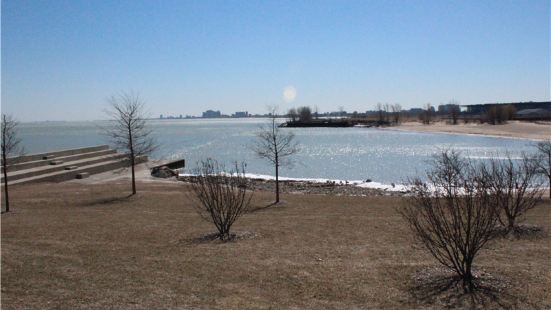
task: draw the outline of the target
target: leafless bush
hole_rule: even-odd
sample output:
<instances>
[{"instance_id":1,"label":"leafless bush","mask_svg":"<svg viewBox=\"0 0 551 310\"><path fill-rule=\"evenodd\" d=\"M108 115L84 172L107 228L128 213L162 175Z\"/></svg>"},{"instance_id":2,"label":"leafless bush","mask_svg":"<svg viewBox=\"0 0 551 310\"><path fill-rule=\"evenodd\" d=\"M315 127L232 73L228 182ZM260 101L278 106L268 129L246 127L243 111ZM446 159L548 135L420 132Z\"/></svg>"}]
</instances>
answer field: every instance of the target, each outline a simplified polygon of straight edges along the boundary
<instances>
[{"instance_id":1,"label":"leafless bush","mask_svg":"<svg viewBox=\"0 0 551 310\"><path fill-rule=\"evenodd\" d=\"M537 159L537 163L538 173L544 177L548 179L549 191L549 196L551 199L551 139L544 141L538 142L536 146L538 151Z\"/></svg>"},{"instance_id":2,"label":"leafless bush","mask_svg":"<svg viewBox=\"0 0 551 310\"><path fill-rule=\"evenodd\" d=\"M410 182L412 194L408 199L407 206L398 210L407 222L417 238L439 263L455 271L462 281L464 292L472 292L476 287L473 277L472 268L475 258L479 252L495 235L494 231L497 221L498 206L491 202L492 197L485 179L480 173L480 169L470 162L462 158L459 153L452 151L446 151L434 158L431 169L427 174L428 182L423 182L420 178L414 179Z\"/></svg>"},{"instance_id":3,"label":"leafless bush","mask_svg":"<svg viewBox=\"0 0 551 310\"><path fill-rule=\"evenodd\" d=\"M513 233L519 222L527 211L535 207L541 199L543 192L538 174L537 160L524 154L521 160L515 162L509 155L504 159L491 158L488 164L481 167L481 172L487 181L492 198L491 202L496 205L499 210L499 221L505 228L507 233Z\"/></svg>"},{"instance_id":4,"label":"leafless bush","mask_svg":"<svg viewBox=\"0 0 551 310\"><path fill-rule=\"evenodd\" d=\"M222 241L231 239L230 230L235 221L248 210L252 196L252 190L245 176L245 164L240 166L236 163L234 169L228 172L215 160L209 159L200 162L199 167L196 171L197 176L192 184L193 191L198 201L195 205L196 209L203 219L213 223L219 232L218 236Z\"/></svg>"}]
</instances>

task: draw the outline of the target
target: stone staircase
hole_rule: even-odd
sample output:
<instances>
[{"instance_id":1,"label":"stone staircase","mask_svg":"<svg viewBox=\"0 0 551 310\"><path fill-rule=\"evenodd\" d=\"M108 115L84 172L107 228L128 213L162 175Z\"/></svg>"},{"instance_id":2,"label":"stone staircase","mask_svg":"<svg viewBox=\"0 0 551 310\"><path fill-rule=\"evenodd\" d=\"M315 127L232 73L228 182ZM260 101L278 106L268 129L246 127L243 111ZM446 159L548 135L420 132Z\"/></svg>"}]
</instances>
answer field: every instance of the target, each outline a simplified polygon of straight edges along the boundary
<instances>
[{"instance_id":1,"label":"stone staircase","mask_svg":"<svg viewBox=\"0 0 551 310\"><path fill-rule=\"evenodd\" d=\"M85 178L91 175L117 169L128 166L128 161L123 154L120 154L110 148L106 145L97 146L66 150L8 158L8 180L10 185L39 182L60 182L78 178L78 179ZM142 157L137 159L137 163L142 163L147 161L147 157Z\"/></svg>"}]
</instances>

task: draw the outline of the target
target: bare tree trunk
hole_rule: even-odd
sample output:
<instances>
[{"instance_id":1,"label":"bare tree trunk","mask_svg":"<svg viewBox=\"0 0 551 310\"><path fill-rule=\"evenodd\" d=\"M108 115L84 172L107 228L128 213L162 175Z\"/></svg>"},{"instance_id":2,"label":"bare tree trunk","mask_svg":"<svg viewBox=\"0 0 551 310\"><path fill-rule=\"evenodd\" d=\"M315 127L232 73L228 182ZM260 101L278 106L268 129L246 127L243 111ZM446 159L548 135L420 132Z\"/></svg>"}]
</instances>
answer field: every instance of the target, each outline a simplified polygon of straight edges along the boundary
<instances>
[{"instance_id":1,"label":"bare tree trunk","mask_svg":"<svg viewBox=\"0 0 551 310\"><path fill-rule=\"evenodd\" d=\"M473 292L474 290L474 285L472 271L472 263L468 262L467 261L465 270L465 274L463 277L463 286L464 292Z\"/></svg>"},{"instance_id":2,"label":"bare tree trunk","mask_svg":"<svg viewBox=\"0 0 551 310\"><path fill-rule=\"evenodd\" d=\"M274 146L274 156L276 180L276 197L275 204L279 203L279 158L278 145L277 147L278 142L275 138L276 137L275 133L276 127L275 123L275 119L276 118L272 119L272 134L274 138L274 142L273 140Z\"/></svg>"},{"instance_id":3,"label":"bare tree trunk","mask_svg":"<svg viewBox=\"0 0 551 310\"><path fill-rule=\"evenodd\" d=\"M508 227L507 229L510 235L511 234L514 232L515 224L515 218L513 217L509 217L508 222Z\"/></svg>"},{"instance_id":4,"label":"bare tree trunk","mask_svg":"<svg viewBox=\"0 0 551 310\"><path fill-rule=\"evenodd\" d=\"M136 193L135 174L135 155L133 145L132 131L130 127L129 130L129 135L130 155L131 166L132 182L132 195L135 195Z\"/></svg>"},{"instance_id":5,"label":"bare tree trunk","mask_svg":"<svg viewBox=\"0 0 551 310\"><path fill-rule=\"evenodd\" d=\"M278 203L279 201L279 183L278 174L279 166L276 162L275 168L276 167L275 173L276 179L276 201L274 202ZM276 161L277 163L277 158Z\"/></svg>"},{"instance_id":6,"label":"bare tree trunk","mask_svg":"<svg viewBox=\"0 0 551 310\"><path fill-rule=\"evenodd\" d=\"M131 163L132 181L132 194L135 195L136 193L135 176L135 159L133 153L131 156Z\"/></svg>"},{"instance_id":7,"label":"bare tree trunk","mask_svg":"<svg viewBox=\"0 0 551 310\"><path fill-rule=\"evenodd\" d=\"M3 162L2 164L3 168L4 182L4 192L5 204L6 208L5 212L9 212L9 204L8 187L7 168L7 164L6 160L5 151L3 151L2 154L2 158Z\"/></svg>"}]
</instances>

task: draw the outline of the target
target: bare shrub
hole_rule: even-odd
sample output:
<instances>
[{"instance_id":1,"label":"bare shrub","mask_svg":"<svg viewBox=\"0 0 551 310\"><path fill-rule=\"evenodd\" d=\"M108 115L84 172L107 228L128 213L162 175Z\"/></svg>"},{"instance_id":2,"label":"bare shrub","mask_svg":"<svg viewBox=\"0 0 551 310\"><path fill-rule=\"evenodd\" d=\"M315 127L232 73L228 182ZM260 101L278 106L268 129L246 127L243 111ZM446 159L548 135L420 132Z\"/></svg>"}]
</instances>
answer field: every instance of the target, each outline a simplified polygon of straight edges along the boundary
<instances>
[{"instance_id":1,"label":"bare shrub","mask_svg":"<svg viewBox=\"0 0 551 310\"><path fill-rule=\"evenodd\" d=\"M218 238L222 240L227 240L231 239L230 229L237 219L247 212L252 196L252 190L245 176L245 163L239 166L236 162L234 169L228 172L215 160L209 158L199 163L199 167L196 171L197 176L192 184L193 191L198 202L195 206L197 211L202 218L214 224L218 231Z\"/></svg>"},{"instance_id":2,"label":"bare shrub","mask_svg":"<svg viewBox=\"0 0 551 310\"><path fill-rule=\"evenodd\" d=\"M515 162L509 155L504 159L500 159L494 158L490 159L488 165L481 166L481 172L487 181L492 198L491 202L496 205L500 212L498 218L501 225L505 227L508 234L514 232L523 216L527 211L535 207L541 199L543 193L540 180L538 176L537 163L535 159L524 154L521 160Z\"/></svg>"},{"instance_id":3,"label":"bare shrub","mask_svg":"<svg viewBox=\"0 0 551 310\"><path fill-rule=\"evenodd\" d=\"M547 140L545 141L538 142L536 146L538 151L537 159L537 163L538 173L544 177L548 179L549 191L549 196L551 199L551 140Z\"/></svg>"},{"instance_id":4,"label":"bare shrub","mask_svg":"<svg viewBox=\"0 0 551 310\"><path fill-rule=\"evenodd\" d=\"M473 277L472 268L475 259L480 250L495 236L494 231L497 221L497 205L489 202L492 198L485 179L478 173L479 169L470 162L462 158L459 153L452 151L446 151L435 157L432 163L432 169L427 172L427 183L416 177L410 183L412 194L407 200L407 206L398 210L407 222L417 238L439 263L453 270L461 278L464 292L473 292L476 287Z\"/></svg>"}]
</instances>

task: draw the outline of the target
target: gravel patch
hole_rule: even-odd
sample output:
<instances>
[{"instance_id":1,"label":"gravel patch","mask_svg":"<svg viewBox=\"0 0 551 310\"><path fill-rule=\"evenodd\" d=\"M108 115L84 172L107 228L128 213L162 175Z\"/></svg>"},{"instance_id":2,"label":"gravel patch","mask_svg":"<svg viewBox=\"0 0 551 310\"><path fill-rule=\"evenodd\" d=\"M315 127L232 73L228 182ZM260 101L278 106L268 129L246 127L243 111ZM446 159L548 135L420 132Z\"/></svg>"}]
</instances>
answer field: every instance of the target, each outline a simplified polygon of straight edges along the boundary
<instances>
[{"instance_id":1,"label":"gravel patch","mask_svg":"<svg viewBox=\"0 0 551 310\"><path fill-rule=\"evenodd\" d=\"M343 196L403 196L408 193L402 192L379 189L359 187L353 184L348 184L345 182L333 182L329 181L324 183L306 181L286 180L284 181L279 181L281 193L304 194ZM250 184L255 190L270 191L275 191L275 181L271 180L257 179L251 178L249 180ZM181 176L178 180L185 182L192 183L196 177L192 176Z\"/></svg>"}]
</instances>

